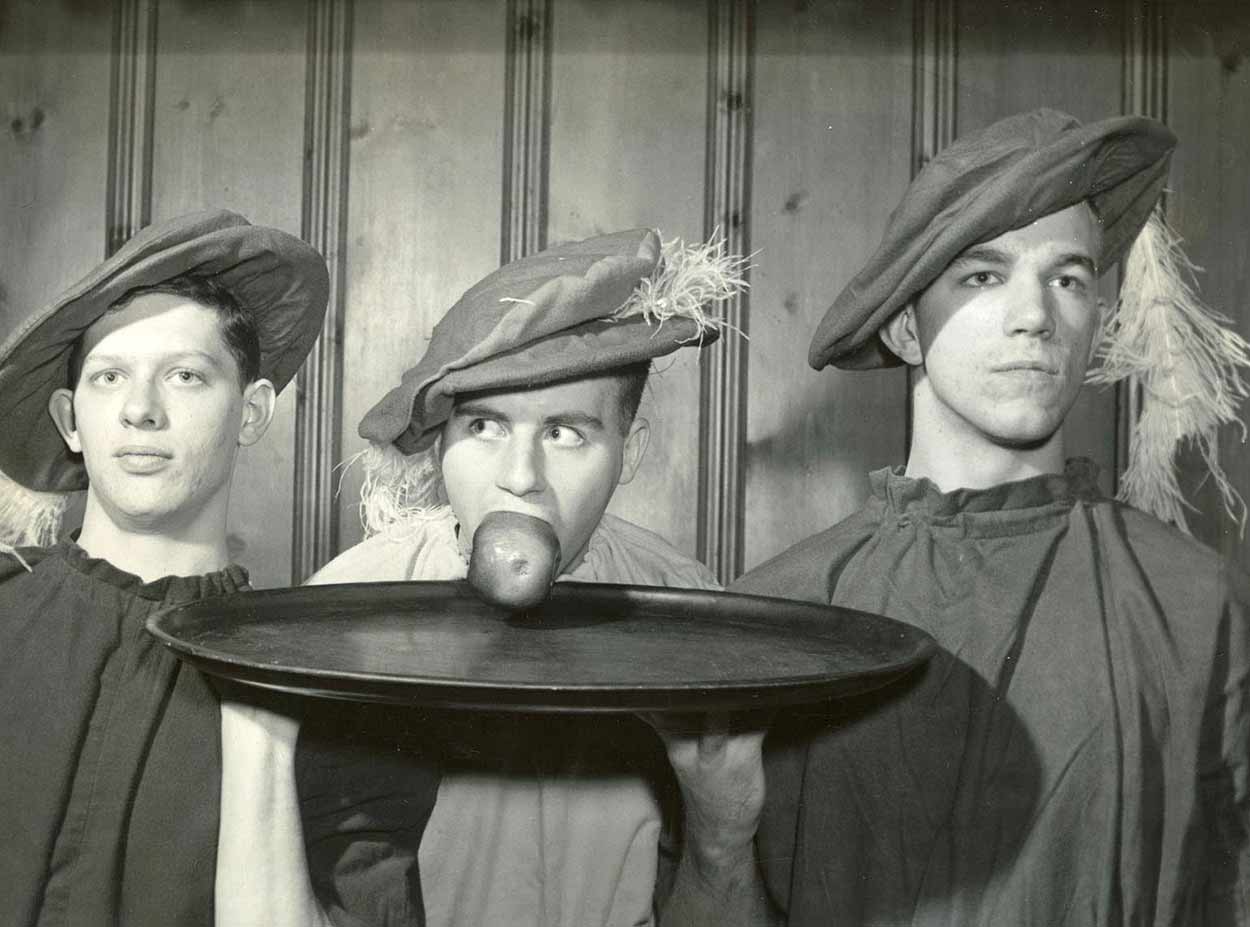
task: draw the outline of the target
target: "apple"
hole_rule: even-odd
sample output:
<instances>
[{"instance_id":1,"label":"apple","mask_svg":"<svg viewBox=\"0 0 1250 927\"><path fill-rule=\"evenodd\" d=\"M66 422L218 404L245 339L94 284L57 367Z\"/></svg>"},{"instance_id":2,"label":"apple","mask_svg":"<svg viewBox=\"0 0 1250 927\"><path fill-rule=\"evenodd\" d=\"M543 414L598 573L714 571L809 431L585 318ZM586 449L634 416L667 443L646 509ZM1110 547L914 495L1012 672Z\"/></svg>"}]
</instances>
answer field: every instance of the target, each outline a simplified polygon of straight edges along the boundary
<instances>
[{"instance_id":1,"label":"apple","mask_svg":"<svg viewBox=\"0 0 1250 927\"><path fill-rule=\"evenodd\" d=\"M550 524L536 517L510 511L493 511L483 517L474 534L467 578L470 584L485 601L515 611L534 607L545 600L558 574L561 563L560 543Z\"/></svg>"}]
</instances>

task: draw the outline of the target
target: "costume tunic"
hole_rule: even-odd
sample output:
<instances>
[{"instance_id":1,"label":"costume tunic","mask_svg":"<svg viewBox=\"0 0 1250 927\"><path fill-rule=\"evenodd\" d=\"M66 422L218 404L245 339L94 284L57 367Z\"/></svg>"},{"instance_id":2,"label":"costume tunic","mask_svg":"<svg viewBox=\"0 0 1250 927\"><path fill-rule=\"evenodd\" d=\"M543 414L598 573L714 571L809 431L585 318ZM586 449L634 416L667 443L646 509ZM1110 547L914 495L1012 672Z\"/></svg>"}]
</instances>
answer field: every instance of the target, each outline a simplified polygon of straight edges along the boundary
<instances>
[{"instance_id":1,"label":"costume tunic","mask_svg":"<svg viewBox=\"0 0 1250 927\"><path fill-rule=\"evenodd\" d=\"M648 774L666 765L659 739L637 719L558 718L449 712L428 725L428 742L410 747L427 758L413 763L407 810L391 795L389 812L409 815L408 835L391 833L371 843L375 827L395 828L396 822L380 819L370 802L351 797L350 780L340 799L350 814L328 806L335 785L315 767L336 763L322 745L311 758L301 738L300 785L315 883L334 914L346 907L363 923L420 923L411 898L401 900L397 892L412 875L412 830L424 824L419 793L431 779L429 756L439 757L437 801L419 845L420 888L429 925L569 927L650 924L662 817ZM376 535L341 555L314 578L315 582L462 579L468 564L458 542L455 517L448 507L402 536ZM592 536L582 561L560 579L707 589L717 586L709 571L652 533L607 514ZM382 911L376 903L381 884L392 902ZM337 848L327 857L317 845L328 837ZM356 831L357 839L344 839L344 829ZM396 862L407 851L407 867Z\"/></svg>"},{"instance_id":2,"label":"costume tunic","mask_svg":"<svg viewBox=\"0 0 1250 927\"><path fill-rule=\"evenodd\" d=\"M247 588L247 573L237 566L199 577L166 577L147 584L66 540L52 549L20 551L33 570L29 572L13 557L0 558L0 828L7 849L0 857L0 922L9 927L68 925L211 925L220 790L220 722L217 698L201 675L185 666L144 631L145 618L161 608Z\"/></svg>"},{"instance_id":3,"label":"costume tunic","mask_svg":"<svg viewBox=\"0 0 1250 927\"><path fill-rule=\"evenodd\" d=\"M789 717L767 744L768 799L757 842L766 882L795 925L1155 925L1250 924L1250 633L1247 578L1191 539L1098 493L1091 463L1074 460L1064 475L1044 476L977 491L940 492L932 483L884 470L872 475L872 495L862 510L744 577L734 589L838 604L893 616L931 632L942 647L931 663L896 687L833 706L824 718Z\"/></svg>"}]
</instances>

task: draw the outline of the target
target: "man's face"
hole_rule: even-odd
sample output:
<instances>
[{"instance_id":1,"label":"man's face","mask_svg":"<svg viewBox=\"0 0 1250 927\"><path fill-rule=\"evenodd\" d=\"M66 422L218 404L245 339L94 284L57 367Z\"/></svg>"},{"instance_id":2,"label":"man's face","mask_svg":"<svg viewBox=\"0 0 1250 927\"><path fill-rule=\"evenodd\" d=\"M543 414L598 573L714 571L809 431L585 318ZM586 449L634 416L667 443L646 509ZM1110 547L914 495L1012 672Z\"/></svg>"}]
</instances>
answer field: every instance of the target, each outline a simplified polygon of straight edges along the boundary
<instances>
[{"instance_id":1,"label":"man's face","mask_svg":"<svg viewBox=\"0 0 1250 927\"><path fill-rule=\"evenodd\" d=\"M1081 388L1100 321L1101 307L1097 295L1095 262L1102 234L1088 206L1078 204L967 250L920 296L915 307L915 325L933 413L942 420L939 425L951 439L987 440L1000 446L1027 447L1047 442L1058 430Z\"/></svg>"},{"instance_id":2,"label":"man's face","mask_svg":"<svg viewBox=\"0 0 1250 927\"><path fill-rule=\"evenodd\" d=\"M174 294L141 294L124 307L108 313L89 328L84 337L81 372L75 390L59 390L50 407L69 448L83 455L91 492L115 524L151 530L173 529L190 522L215 500L224 505L241 436L247 425L245 390L240 390L238 368L222 337L217 312Z\"/></svg>"},{"instance_id":3,"label":"man's face","mask_svg":"<svg viewBox=\"0 0 1250 927\"><path fill-rule=\"evenodd\" d=\"M570 569L580 557L618 484L632 478L646 445L646 422L638 418L623 435L618 400L622 384L618 377L599 377L525 390L471 394L459 399L442 433L441 468L449 502L460 524L461 542L467 550L484 515L497 510L518 512L543 519L551 525L560 541L564 570Z\"/></svg>"}]
</instances>

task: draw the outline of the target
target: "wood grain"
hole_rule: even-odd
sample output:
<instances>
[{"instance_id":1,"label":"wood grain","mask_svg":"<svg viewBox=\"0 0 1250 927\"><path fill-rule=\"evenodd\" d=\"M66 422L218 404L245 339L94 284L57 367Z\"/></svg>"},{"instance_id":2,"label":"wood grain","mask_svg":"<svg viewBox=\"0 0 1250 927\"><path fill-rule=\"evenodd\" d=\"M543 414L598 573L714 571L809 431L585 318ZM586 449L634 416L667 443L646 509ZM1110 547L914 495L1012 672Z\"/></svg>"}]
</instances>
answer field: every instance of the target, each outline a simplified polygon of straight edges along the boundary
<instances>
[{"instance_id":1,"label":"wood grain","mask_svg":"<svg viewBox=\"0 0 1250 927\"><path fill-rule=\"evenodd\" d=\"M812 371L805 360L812 333L831 302L878 245L888 215L910 180L911 155L912 25L909 5L851 2L816 4L762 3L758 13L752 240L757 253L751 296L751 339L748 351L749 406L745 514L745 568L749 568L853 512L866 497L868 471L904 461L906 377L901 370L874 372Z\"/></svg>"},{"instance_id":2,"label":"wood grain","mask_svg":"<svg viewBox=\"0 0 1250 927\"><path fill-rule=\"evenodd\" d=\"M466 289L499 264L506 25L505 2L434 1L418 3L358 3L354 28L354 55L343 360L342 453L347 460L365 446L355 431L361 418L423 354L434 324ZM352 546L362 535L358 517L359 471L347 470L339 494L339 550Z\"/></svg>"},{"instance_id":3,"label":"wood grain","mask_svg":"<svg viewBox=\"0 0 1250 927\"><path fill-rule=\"evenodd\" d=\"M212 206L233 209L252 221L299 234L302 173L306 12L300 0L232 0L210 3L188 1L161 4L158 21L152 191L154 221ZM233 485L228 535L232 558L246 566L256 586L287 585L291 577L295 389L288 389L281 395L273 423L263 441L240 454Z\"/></svg>"}]
</instances>

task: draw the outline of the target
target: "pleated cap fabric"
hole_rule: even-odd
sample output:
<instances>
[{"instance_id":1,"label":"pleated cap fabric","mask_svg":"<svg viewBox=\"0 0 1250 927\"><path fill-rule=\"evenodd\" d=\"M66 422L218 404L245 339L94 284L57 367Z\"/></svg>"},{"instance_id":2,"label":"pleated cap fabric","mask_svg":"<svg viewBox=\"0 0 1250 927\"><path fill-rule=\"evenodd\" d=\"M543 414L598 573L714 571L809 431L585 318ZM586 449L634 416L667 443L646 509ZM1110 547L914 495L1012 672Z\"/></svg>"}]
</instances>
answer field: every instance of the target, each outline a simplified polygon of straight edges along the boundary
<instances>
[{"instance_id":1,"label":"pleated cap fabric","mask_svg":"<svg viewBox=\"0 0 1250 927\"><path fill-rule=\"evenodd\" d=\"M1071 115L1047 108L1008 117L953 143L930 161L914 180L891 217L879 248L837 298L816 329L809 350L809 364L817 370L829 365L850 369L868 369L901 363L878 338L879 328L931 284L962 251L1086 200L1101 220L1103 240L1098 269L1107 269L1124 255L1149 217L1162 191L1176 138L1160 121L1134 116L1118 117L1083 125Z\"/></svg>"}]
</instances>

